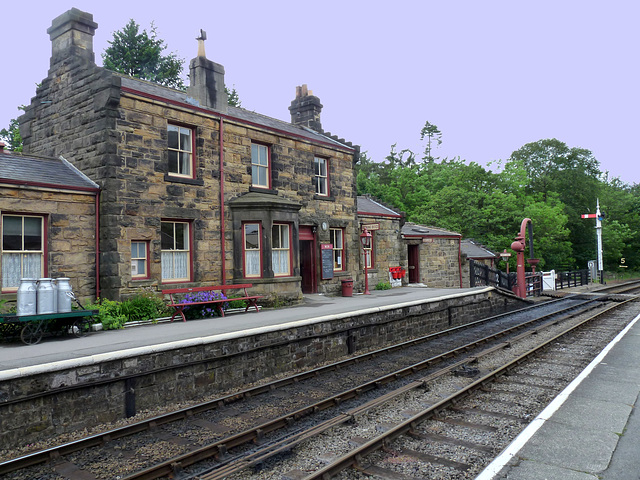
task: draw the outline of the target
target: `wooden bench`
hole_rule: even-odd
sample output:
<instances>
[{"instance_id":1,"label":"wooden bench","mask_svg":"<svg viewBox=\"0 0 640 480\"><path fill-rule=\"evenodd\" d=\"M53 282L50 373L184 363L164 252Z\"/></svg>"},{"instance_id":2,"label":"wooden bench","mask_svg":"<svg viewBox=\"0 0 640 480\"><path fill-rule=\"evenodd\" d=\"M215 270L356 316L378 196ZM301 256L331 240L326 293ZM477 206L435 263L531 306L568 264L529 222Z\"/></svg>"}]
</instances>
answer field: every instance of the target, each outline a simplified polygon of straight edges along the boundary
<instances>
[{"instance_id":1,"label":"wooden bench","mask_svg":"<svg viewBox=\"0 0 640 480\"><path fill-rule=\"evenodd\" d=\"M183 311L186 307L197 305L202 305L213 304L218 310L220 315L224 317L224 313L223 304L231 301L240 300L244 300L248 302L245 312L253 305L258 313L259 309L256 303L258 299L263 298L263 296L248 295L247 289L252 287L252 284L238 284L234 285L225 285L197 287L183 288L162 290L162 293L169 295L170 299L168 306L175 308L175 311L171 318L171 323L179 313L185 323L187 321ZM202 292L219 292L224 294L229 290L242 290L243 295L239 297L228 298L224 299L216 299L201 301L189 301L185 302L181 299L176 299L174 295Z\"/></svg>"}]
</instances>

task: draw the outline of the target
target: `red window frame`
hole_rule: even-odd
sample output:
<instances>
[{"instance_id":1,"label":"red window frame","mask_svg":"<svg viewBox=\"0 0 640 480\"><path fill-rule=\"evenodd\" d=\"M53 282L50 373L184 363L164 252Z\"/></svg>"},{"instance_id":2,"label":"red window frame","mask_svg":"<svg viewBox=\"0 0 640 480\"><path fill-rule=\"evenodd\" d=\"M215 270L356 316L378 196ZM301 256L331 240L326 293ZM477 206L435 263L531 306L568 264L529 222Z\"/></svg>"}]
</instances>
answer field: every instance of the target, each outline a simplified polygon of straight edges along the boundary
<instances>
[{"instance_id":1,"label":"red window frame","mask_svg":"<svg viewBox=\"0 0 640 480\"><path fill-rule=\"evenodd\" d=\"M345 233L345 229L340 227L331 227L330 230L330 240L333 246L333 253L334 271L338 272L346 270L346 254ZM335 243L334 231L341 231L342 249L337 249ZM336 268L336 255L338 250L341 252L341 268Z\"/></svg>"},{"instance_id":2,"label":"red window frame","mask_svg":"<svg viewBox=\"0 0 640 480\"><path fill-rule=\"evenodd\" d=\"M4 228L4 216L23 217L31 217L40 218L42 222L42 247L41 274L43 278L48 276L48 214L29 213L19 212L3 211L0 215L0 264L2 259L2 255L5 253L3 248ZM10 293L17 292L19 285L15 287L2 287L0 281L0 291L4 293ZM7 253L15 252L8 249Z\"/></svg>"},{"instance_id":3,"label":"red window frame","mask_svg":"<svg viewBox=\"0 0 640 480\"><path fill-rule=\"evenodd\" d=\"M278 223L274 222L272 226L272 242L271 246L272 252L272 266L274 277L286 277L292 275L292 264L293 258L292 253L292 228L291 224L287 223L280 222ZM287 234L288 248L286 249L288 251L288 271L285 273L280 273L276 274L275 269L273 269L273 265L274 251L275 251L273 239L273 227L278 227L280 233L281 232L280 227L285 226L287 227ZM281 251L285 250L285 249L279 248L276 250Z\"/></svg>"},{"instance_id":4,"label":"red window frame","mask_svg":"<svg viewBox=\"0 0 640 480\"><path fill-rule=\"evenodd\" d=\"M242 222L242 234L243 274L245 278L261 278L263 270L263 253L262 230L261 222L252 221ZM246 226L253 225L257 226L258 242L258 249L251 249L248 251L253 251L257 250L259 254L259 265L257 274L247 272Z\"/></svg>"},{"instance_id":5,"label":"red window frame","mask_svg":"<svg viewBox=\"0 0 640 480\"><path fill-rule=\"evenodd\" d=\"M272 183L272 170L271 147L270 145L258 142L252 141L251 146L251 165L252 169L251 174L251 183L252 187L256 188L271 189ZM258 148L258 149L263 148L266 150L266 155L267 165L265 166L261 164L254 161L254 146ZM254 165L256 166L255 168L266 168L266 186L255 182L256 178L254 175ZM259 156L257 160L260 160ZM257 176L259 181L259 174L258 176Z\"/></svg>"},{"instance_id":6,"label":"red window frame","mask_svg":"<svg viewBox=\"0 0 640 480\"><path fill-rule=\"evenodd\" d=\"M162 271L160 276L162 284L183 283L193 281L194 244L193 241L194 237L193 226L193 222L189 220L179 219L161 219L161 223L169 223L174 224L179 223L187 225L188 235L187 244L189 248L188 253L188 258L187 267L188 271L186 277L166 279L163 278ZM163 251L172 251L172 249L162 249L162 239L161 242L161 256ZM161 260L161 269L162 267L162 258Z\"/></svg>"},{"instance_id":7,"label":"red window frame","mask_svg":"<svg viewBox=\"0 0 640 480\"><path fill-rule=\"evenodd\" d=\"M330 183L329 164L330 166L329 158L324 157L314 156L314 177L316 182L315 189L315 194L319 196L326 197L330 196ZM319 165L320 161L324 161L325 171L325 175L323 176L318 174L316 165ZM319 191L320 187L319 179L323 179L326 183L325 187L326 191L324 194Z\"/></svg>"},{"instance_id":8,"label":"red window frame","mask_svg":"<svg viewBox=\"0 0 640 480\"><path fill-rule=\"evenodd\" d=\"M189 152L191 157L190 162L190 172L187 174L171 171L169 167L169 161L167 168L167 175L179 178L185 178L194 179L195 177L196 166L195 143L195 135L196 131L193 127L171 122L167 124L167 151L187 152L185 150L181 150L178 146L178 149L173 149L169 147L169 141L168 136L170 127L181 129L189 130L190 134L190 141L191 151ZM178 130L178 138L180 138L180 130ZM178 166L180 163L178 158L178 160Z\"/></svg>"},{"instance_id":9,"label":"red window frame","mask_svg":"<svg viewBox=\"0 0 640 480\"><path fill-rule=\"evenodd\" d=\"M150 242L147 240L132 240L130 244L139 243L144 244L145 254L144 260L145 268L145 274L143 275L138 274L134 275L132 271L131 277L133 281L149 279L150 277ZM133 262L134 260L138 261L142 259L139 257L134 257L132 247L131 251L132 251L131 255L132 267L133 269Z\"/></svg>"}]
</instances>

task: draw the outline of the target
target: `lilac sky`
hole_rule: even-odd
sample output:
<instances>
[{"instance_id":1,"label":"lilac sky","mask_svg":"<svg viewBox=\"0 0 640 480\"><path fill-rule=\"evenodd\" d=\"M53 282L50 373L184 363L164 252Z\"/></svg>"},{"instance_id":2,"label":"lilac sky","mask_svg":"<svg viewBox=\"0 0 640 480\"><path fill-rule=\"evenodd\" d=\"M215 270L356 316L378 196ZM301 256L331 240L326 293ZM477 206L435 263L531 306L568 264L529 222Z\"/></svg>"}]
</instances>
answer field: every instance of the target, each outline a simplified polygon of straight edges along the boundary
<instances>
[{"instance_id":1,"label":"lilac sky","mask_svg":"<svg viewBox=\"0 0 640 480\"><path fill-rule=\"evenodd\" d=\"M324 105L321 121L325 130L358 144L373 160L382 161L395 143L398 150L408 148L421 155L425 147L419 132L427 120L441 129L443 144L432 153L439 157L459 158L486 166L491 161L505 159L526 143L549 138L592 151L604 172L627 183L640 183L637 140L640 130L640 85L638 61L640 4L637 0L501 1L439 1L424 0L384 2L352 0L313 2L266 0L253 1L161 2L76 0L72 2L40 1L10 2L2 8L0 43L4 48L0 128L19 115L17 105L28 103L48 70L51 45L46 31L54 18L72 7L91 13L99 26L93 41L97 64L114 33L132 18L149 31L152 20L169 51L188 61L196 55L199 29L207 31L206 57L225 66L227 86L236 88L244 108L289 122L289 107L297 85L307 84Z\"/></svg>"}]
</instances>

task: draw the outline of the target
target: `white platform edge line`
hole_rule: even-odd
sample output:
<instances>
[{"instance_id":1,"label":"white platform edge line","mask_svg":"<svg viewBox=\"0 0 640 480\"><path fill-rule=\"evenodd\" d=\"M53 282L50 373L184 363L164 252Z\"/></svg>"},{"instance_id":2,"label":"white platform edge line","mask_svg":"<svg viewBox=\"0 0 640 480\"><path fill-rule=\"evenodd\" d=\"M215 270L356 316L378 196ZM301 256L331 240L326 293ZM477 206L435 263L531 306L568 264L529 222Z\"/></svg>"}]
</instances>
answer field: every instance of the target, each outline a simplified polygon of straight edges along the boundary
<instances>
[{"instance_id":1,"label":"white platform edge line","mask_svg":"<svg viewBox=\"0 0 640 480\"><path fill-rule=\"evenodd\" d=\"M570 395L606 356L609 352L628 332L640 318L639 314L613 339L591 363L530 423L503 452L490 463L474 480L492 480L522 448L545 422L552 417L555 412L563 405Z\"/></svg>"}]
</instances>

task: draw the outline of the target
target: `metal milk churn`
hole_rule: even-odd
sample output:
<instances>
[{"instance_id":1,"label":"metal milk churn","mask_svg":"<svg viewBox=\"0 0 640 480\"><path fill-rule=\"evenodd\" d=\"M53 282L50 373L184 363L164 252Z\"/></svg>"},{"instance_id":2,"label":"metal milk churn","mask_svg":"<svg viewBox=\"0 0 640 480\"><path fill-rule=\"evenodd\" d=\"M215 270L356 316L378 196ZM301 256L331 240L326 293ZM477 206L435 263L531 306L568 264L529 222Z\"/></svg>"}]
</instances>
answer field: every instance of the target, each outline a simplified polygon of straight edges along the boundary
<instances>
[{"instance_id":1,"label":"metal milk churn","mask_svg":"<svg viewBox=\"0 0 640 480\"><path fill-rule=\"evenodd\" d=\"M56 279L52 279L53 295L53 310L54 312L58 312L58 293L57 295L58 290L57 281Z\"/></svg>"},{"instance_id":2,"label":"metal milk churn","mask_svg":"<svg viewBox=\"0 0 640 480\"><path fill-rule=\"evenodd\" d=\"M20 280L20 285L17 294L17 316L30 315L35 315L37 311L36 305L37 293L36 279L28 278L24 278Z\"/></svg>"},{"instance_id":3,"label":"metal milk churn","mask_svg":"<svg viewBox=\"0 0 640 480\"><path fill-rule=\"evenodd\" d=\"M71 293L72 289L70 285L70 278L57 278L57 312L62 313L71 312L72 308L71 309L72 298L66 293Z\"/></svg>"},{"instance_id":4,"label":"metal milk churn","mask_svg":"<svg viewBox=\"0 0 640 480\"><path fill-rule=\"evenodd\" d=\"M56 313L54 309L54 291L51 278L42 278L38 280L37 295L37 314L47 314Z\"/></svg>"}]
</instances>

